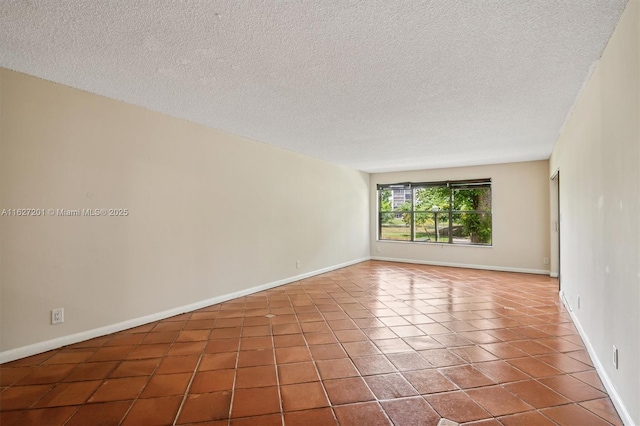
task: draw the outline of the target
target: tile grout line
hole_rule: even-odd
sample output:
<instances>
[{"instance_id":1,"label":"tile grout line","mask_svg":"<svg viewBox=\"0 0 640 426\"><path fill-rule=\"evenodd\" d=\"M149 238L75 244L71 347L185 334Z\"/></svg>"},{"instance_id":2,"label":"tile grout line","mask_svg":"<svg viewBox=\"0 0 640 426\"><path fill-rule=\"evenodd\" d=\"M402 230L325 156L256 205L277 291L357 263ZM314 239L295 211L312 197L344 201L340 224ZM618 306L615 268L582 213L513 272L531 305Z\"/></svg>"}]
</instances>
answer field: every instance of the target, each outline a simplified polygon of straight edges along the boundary
<instances>
[{"instance_id":1,"label":"tile grout line","mask_svg":"<svg viewBox=\"0 0 640 426\"><path fill-rule=\"evenodd\" d=\"M176 425L179 417L182 411L189 393L189 391L197 373L197 371L201 362L203 354L201 354L195 367L191 377L184 394L180 405L173 421L171 425Z\"/></svg>"},{"instance_id":2,"label":"tile grout line","mask_svg":"<svg viewBox=\"0 0 640 426\"><path fill-rule=\"evenodd\" d=\"M298 314L292 304L297 323L299 327L306 347L309 352L314 368L321 386L334 420L338 423L337 415L329 397L328 393L325 387L324 382L318 368L316 360L311 351L311 349L306 336L302 328L302 324L299 319ZM322 317L324 320L324 316L317 306L314 299L310 296L305 287L301 284L305 294L308 296L316 310Z\"/></svg>"},{"instance_id":3,"label":"tile grout line","mask_svg":"<svg viewBox=\"0 0 640 426\"><path fill-rule=\"evenodd\" d=\"M276 383L276 387L278 394L281 422L282 426L285 426L284 413L284 401L283 401L279 377L279 365L277 361L275 342L275 338L273 330L273 326L272 317L267 317L269 321L270 339L271 337L272 354L274 365ZM271 313L271 306L268 291L266 295L267 301L267 315L275 315Z\"/></svg>"},{"instance_id":4,"label":"tile grout line","mask_svg":"<svg viewBox=\"0 0 640 426\"><path fill-rule=\"evenodd\" d=\"M234 369L234 377L231 390L229 391L231 392L229 408L227 418L227 425L231 424L232 415L232 411L235 398L235 386L236 384L239 365L240 352L241 352L242 335L245 325L244 325L246 317L245 318L246 306L246 296L242 296L243 304L243 309L242 319L240 327L240 331L238 339L238 344L236 350L236 357ZM226 319L238 318L236 317L227 317ZM213 332L210 334L210 337ZM215 328L215 322L214 325Z\"/></svg>"},{"instance_id":5,"label":"tile grout line","mask_svg":"<svg viewBox=\"0 0 640 426\"><path fill-rule=\"evenodd\" d=\"M188 384L185 390L185 392L173 421L171 425L176 425L176 424L186 402L192 384L195 379L197 372L203 356L205 352L207 344L206 343L200 354L197 362ZM189 319L185 320L184 325L180 329L174 341L163 357L163 359L166 358L166 355L169 351L182 331L184 331L187 324L191 317L190 314ZM160 363L156 369L157 370L162 362L161 360ZM215 326L215 320L214 323Z\"/></svg>"}]
</instances>

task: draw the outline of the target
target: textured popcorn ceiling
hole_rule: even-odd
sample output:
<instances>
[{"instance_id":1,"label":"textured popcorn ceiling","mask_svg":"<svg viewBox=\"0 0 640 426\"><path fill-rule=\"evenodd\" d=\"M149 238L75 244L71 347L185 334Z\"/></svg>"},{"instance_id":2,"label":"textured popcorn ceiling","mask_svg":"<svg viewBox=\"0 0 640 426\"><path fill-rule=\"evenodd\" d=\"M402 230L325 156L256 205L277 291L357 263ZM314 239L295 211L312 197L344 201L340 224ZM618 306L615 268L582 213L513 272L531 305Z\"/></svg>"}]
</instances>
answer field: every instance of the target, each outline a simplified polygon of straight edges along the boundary
<instances>
[{"instance_id":1,"label":"textured popcorn ceiling","mask_svg":"<svg viewBox=\"0 0 640 426\"><path fill-rule=\"evenodd\" d=\"M333 0L280 1L5 1L0 2L0 65L70 86L142 106L304 154L371 172L546 159L594 61L598 61L627 0L506 1L502 0L363 1Z\"/></svg>"}]
</instances>

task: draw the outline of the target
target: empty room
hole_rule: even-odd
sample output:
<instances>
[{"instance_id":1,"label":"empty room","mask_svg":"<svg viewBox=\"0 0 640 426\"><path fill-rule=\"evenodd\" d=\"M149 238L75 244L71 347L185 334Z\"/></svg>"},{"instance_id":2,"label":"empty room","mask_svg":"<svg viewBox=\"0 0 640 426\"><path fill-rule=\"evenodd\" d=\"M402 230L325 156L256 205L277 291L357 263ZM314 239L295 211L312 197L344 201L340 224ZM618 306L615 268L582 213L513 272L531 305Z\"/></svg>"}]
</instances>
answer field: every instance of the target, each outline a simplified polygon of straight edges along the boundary
<instances>
[{"instance_id":1,"label":"empty room","mask_svg":"<svg viewBox=\"0 0 640 426\"><path fill-rule=\"evenodd\" d=\"M120 2L58 1L4 1L0 6L0 425L450 425L640 425L640 0L522 1L245 1Z\"/></svg>"}]
</instances>

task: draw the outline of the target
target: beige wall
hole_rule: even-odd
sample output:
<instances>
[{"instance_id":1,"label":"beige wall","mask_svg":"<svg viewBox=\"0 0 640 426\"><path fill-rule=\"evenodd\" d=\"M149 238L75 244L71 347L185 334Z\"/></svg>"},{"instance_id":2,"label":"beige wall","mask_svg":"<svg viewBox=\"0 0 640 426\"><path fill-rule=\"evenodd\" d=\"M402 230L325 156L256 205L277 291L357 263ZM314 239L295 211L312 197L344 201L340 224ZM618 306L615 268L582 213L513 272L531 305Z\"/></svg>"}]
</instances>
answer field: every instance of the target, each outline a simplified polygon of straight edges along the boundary
<instances>
[{"instance_id":1,"label":"beige wall","mask_svg":"<svg viewBox=\"0 0 640 426\"><path fill-rule=\"evenodd\" d=\"M582 94L554 150L550 163L550 171L560 170L561 248L561 265L562 290L589 345L612 396L618 398L621 413L628 423L640 424L640 164L640 73L638 64L640 53L639 33L640 13L638 0L631 0ZM619 348L619 369L615 369L612 362L612 345Z\"/></svg>"},{"instance_id":2,"label":"beige wall","mask_svg":"<svg viewBox=\"0 0 640 426\"><path fill-rule=\"evenodd\" d=\"M536 161L485 166L374 174L370 175L371 231L371 255L375 258L391 259L439 264L541 273L548 273L550 266L544 264L543 259L549 257L549 202L548 161ZM492 178L493 247L487 247L425 243L417 243L382 241L377 241L377 196L376 185L380 183L421 182L480 178Z\"/></svg>"},{"instance_id":3,"label":"beige wall","mask_svg":"<svg viewBox=\"0 0 640 426\"><path fill-rule=\"evenodd\" d=\"M369 226L368 175L140 108L0 68L1 116L1 197L0 208L129 208L128 217L1 217L1 350L5 351L122 322L359 259L369 257ZM65 324L50 326L50 309L64 307Z\"/></svg>"}]
</instances>

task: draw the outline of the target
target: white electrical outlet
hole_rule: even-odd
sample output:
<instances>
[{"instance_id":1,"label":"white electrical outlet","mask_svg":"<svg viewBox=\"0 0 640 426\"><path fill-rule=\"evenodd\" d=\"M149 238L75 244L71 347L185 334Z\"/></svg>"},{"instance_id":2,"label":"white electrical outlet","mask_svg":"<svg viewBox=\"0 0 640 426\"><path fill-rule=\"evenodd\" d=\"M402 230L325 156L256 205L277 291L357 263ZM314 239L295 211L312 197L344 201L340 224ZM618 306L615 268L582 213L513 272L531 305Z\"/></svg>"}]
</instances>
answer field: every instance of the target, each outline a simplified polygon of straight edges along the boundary
<instances>
[{"instance_id":1,"label":"white electrical outlet","mask_svg":"<svg viewBox=\"0 0 640 426\"><path fill-rule=\"evenodd\" d=\"M301 267L301 263L300 260L296 260L296 269L299 269Z\"/></svg>"},{"instance_id":2,"label":"white electrical outlet","mask_svg":"<svg viewBox=\"0 0 640 426\"><path fill-rule=\"evenodd\" d=\"M381 248L380 247L376 247L376 252L379 253L381 252Z\"/></svg>"},{"instance_id":3,"label":"white electrical outlet","mask_svg":"<svg viewBox=\"0 0 640 426\"><path fill-rule=\"evenodd\" d=\"M543 263L546 265L550 264L549 263L549 258L545 258L547 257L543 258Z\"/></svg>"},{"instance_id":4,"label":"white electrical outlet","mask_svg":"<svg viewBox=\"0 0 640 426\"><path fill-rule=\"evenodd\" d=\"M56 308L58 309L53 309L51 312L51 323L52 325L59 324L64 322L64 309L62 308Z\"/></svg>"},{"instance_id":5,"label":"white electrical outlet","mask_svg":"<svg viewBox=\"0 0 640 426\"><path fill-rule=\"evenodd\" d=\"M618 350L616 346L614 344L613 348L612 359L615 369L618 369Z\"/></svg>"}]
</instances>

